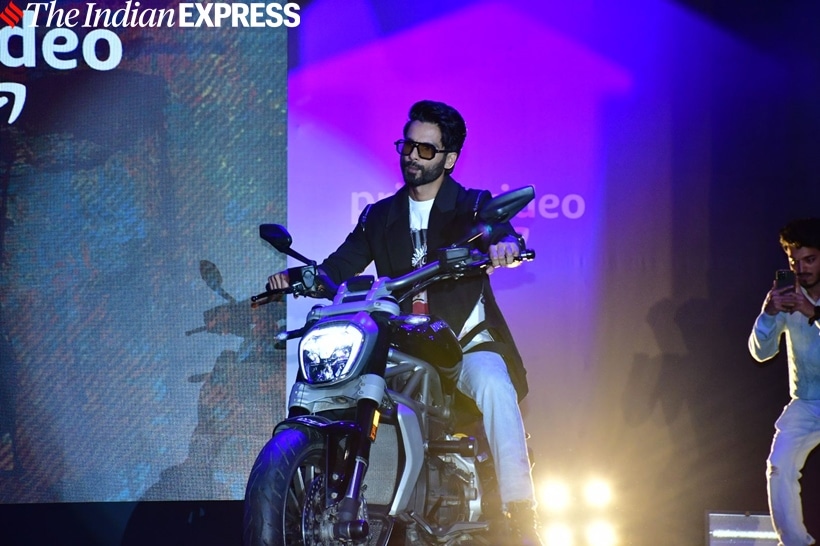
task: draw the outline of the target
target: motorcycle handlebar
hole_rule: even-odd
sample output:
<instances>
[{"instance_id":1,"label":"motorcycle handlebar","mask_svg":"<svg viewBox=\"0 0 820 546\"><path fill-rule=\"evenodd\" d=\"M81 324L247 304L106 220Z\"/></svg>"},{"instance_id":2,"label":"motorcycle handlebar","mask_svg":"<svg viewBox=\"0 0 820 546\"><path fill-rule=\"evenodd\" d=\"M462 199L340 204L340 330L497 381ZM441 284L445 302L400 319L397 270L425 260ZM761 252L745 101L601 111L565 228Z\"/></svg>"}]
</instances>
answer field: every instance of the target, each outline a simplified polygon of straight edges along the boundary
<instances>
[{"instance_id":1,"label":"motorcycle handlebar","mask_svg":"<svg viewBox=\"0 0 820 546\"><path fill-rule=\"evenodd\" d=\"M391 293L411 288L422 282L426 281L443 272L448 272L465 274L471 269L484 269L490 265L490 259L488 255L477 250L471 250L461 247L456 247L439 250L439 259L401 277L387 281L385 286ZM524 249L513 260L517 262L532 261L535 257L535 251L531 249Z\"/></svg>"},{"instance_id":2,"label":"motorcycle handlebar","mask_svg":"<svg viewBox=\"0 0 820 546\"><path fill-rule=\"evenodd\" d=\"M265 292L252 297L252 307L256 307L275 301L281 301L283 295L290 294L319 298L326 298L331 299L338 290L338 286L314 265L289 268L288 275L290 286L277 289L269 289Z\"/></svg>"},{"instance_id":3,"label":"motorcycle handlebar","mask_svg":"<svg viewBox=\"0 0 820 546\"><path fill-rule=\"evenodd\" d=\"M443 249L439 251L439 259L400 277L385 281L385 288L392 293L399 292L410 289L420 283L428 280L441 273L450 272L458 274L465 274L472 269L483 269L490 265L490 256L477 250L461 247ZM289 272L295 273L297 269L300 278L305 278L305 270L310 268L317 282L311 281L308 287L306 283L300 282L285 288L268 290L251 298L253 308L276 301L281 301L283 295L291 294L321 298L327 297L336 293L338 288L330 279L323 275L317 275L315 265L301 268L292 268ZM535 251L531 249L524 249L514 258L516 262L532 261L535 257Z\"/></svg>"}]
</instances>

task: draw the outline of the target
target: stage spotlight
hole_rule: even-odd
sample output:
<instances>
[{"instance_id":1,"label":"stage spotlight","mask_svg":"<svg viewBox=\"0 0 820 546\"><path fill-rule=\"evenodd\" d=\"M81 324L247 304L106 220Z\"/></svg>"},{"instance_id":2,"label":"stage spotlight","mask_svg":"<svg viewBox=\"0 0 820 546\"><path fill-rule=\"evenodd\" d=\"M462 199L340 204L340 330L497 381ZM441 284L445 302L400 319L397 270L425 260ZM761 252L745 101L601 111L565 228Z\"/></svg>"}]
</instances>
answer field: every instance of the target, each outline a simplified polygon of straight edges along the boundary
<instances>
[{"instance_id":1,"label":"stage spotlight","mask_svg":"<svg viewBox=\"0 0 820 546\"><path fill-rule=\"evenodd\" d=\"M614 527L609 523L605 521L597 521L588 525L586 529L586 538L588 546L613 546L617 544L617 537Z\"/></svg>"},{"instance_id":2,"label":"stage spotlight","mask_svg":"<svg viewBox=\"0 0 820 546\"><path fill-rule=\"evenodd\" d=\"M539 482L539 511L541 512L542 534L545 546L617 546L619 542L615 523L607 520L608 511L615 501L615 494L611 484L605 479L597 477L585 480L563 479L557 476Z\"/></svg>"},{"instance_id":3,"label":"stage spotlight","mask_svg":"<svg viewBox=\"0 0 820 546\"><path fill-rule=\"evenodd\" d=\"M545 540L545 546L575 546L575 541L573 532L569 525L561 523L552 523L542 532L542 536Z\"/></svg>"},{"instance_id":4,"label":"stage spotlight","mask_svg":"<svg viewBox=\"0 0 820 546\"><path fill-rule=\"evenodd\" d=\"M543 483L540 492L541 506L544 510L555 513L564 511L571 505L571 496L570 489L566 483L555 480L551 480Z\"/></svg>"},{"instance_id":5,"label":"stage spotlight","mask_svg":"<svg viewBox=\"0 0 820 546\"><path fill-rule=\"evenodd\" d=\"M612 500L612 490L609 484L603 480L599 479L593 479L588 482L584 489L584 497L588 506L596 508L602 508L609 505Z\"/></svg>"}]
</instances>

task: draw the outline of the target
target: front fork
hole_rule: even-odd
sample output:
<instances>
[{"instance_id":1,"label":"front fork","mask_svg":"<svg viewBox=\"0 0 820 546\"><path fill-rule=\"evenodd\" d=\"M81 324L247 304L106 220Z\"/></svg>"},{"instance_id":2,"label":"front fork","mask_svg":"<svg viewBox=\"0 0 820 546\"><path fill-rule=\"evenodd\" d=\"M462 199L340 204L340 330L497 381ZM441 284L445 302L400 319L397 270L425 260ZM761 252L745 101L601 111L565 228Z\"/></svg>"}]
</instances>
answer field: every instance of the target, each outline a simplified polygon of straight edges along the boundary
<instances>
[{"instance_id":1,"label":"front fork","mask_svg":"<svg viewBox=\"0 0 820 546\"><path fill-rule=\"evenodd\" d=\"M349 460L345 463L345 471L349 478L344 496L339 503L339 521L334 525L333 538L353 540L360 540L368 537L369 529L367 521L359 519L362 500L361 494L365 477L369 462L371 446L376 436L379 418L378 404L368 399L362 399L357 403L356 427L350 436Z\"/></svg>"},{"instance_id":2,"label":"front fork","mask_svg":"<svg viewBox=\"0 0 820 546\"><path fill-rule=\"evenodd\" d=\"M386 382L380 374L367 374L360 377L355 394L357 399L355 421L336 421L320 427L324 431L326 444L326 501L329 505L338 501L337 521L333 524L332 534L334 539L358 541L366 539L369 533L369 527L366 519L359 519L362 505L361 495L370 457L371 444L375 441L380 417L379 408L385 396ZM297 417L300 411L291 411L290 417ZM337 496L345 491L341 499ZM344 446L343 452L339 446Z\"/></svg>"}]
</instances>

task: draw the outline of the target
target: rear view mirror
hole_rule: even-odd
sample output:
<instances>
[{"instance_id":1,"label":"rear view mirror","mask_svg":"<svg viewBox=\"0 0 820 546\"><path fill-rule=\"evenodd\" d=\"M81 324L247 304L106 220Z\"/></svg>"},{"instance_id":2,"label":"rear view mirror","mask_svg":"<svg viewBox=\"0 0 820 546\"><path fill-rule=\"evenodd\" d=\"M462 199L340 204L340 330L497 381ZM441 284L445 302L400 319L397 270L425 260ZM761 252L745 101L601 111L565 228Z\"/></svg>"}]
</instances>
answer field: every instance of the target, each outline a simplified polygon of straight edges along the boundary
<instances>
[{"instance_id":1,"label":"rear view mirror","mask_svg":"<svg viewBox=\"0 0 820 546\"><path fill-rule=\"evenodd\" d=\"M316 262L305 257L291 248L292 240L291 236L285 227L277 224L263 224L259 226L259 233L261 238L270 244L278 251L294 258L308 265L316 265Z\"/></svg>"},{"instance_id":2,"label":"rear view mirror","mask_svg":"<svg viewBox=\"0 0 820 546\"><path fill-rule=\"evenodd\" d=\"M526 186L521 188L500 194L483 205L478 213L478 218L483 222L489 224L502 223L510 221L515 215L526 207L528 203L534 199L535 193L533 186Z\"/></svg>"},{"instance_id":3,"label":"rear view mirror","mask_svg":"<svg viewBox=\"0 0 820 546\"><path fill-rule=\"evenodd\" d=\"M292 244L292 240L291 236L283 226L276 224L263 224L259 226L259 234L261 238L273 246L278 252L286 253Z\"/></svg>"},{"instance_id":4,"label":"rear view mirror","mask_svg":"<svg viewBox=\"0 0 820 546\"><path fill-rule=\"evenodd\" d=\"M460 246L474 242L479 239L486 239L492 231L494 225L508 222L534 199L535 193L533 186L526 186L521 188L500 194L486 202L477 213L478 223L465 238L451 245L453 247Z\"/></svg>"}]
</instances>

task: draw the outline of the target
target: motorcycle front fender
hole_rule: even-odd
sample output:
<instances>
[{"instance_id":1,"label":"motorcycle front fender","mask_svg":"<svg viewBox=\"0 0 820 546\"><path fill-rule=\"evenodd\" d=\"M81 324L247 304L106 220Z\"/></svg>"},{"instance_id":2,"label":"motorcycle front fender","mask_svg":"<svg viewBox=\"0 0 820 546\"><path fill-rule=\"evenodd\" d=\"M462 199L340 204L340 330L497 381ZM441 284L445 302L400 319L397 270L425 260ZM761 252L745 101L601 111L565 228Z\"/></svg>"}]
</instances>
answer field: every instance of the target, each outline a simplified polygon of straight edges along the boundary
<instances>
[{"instance_id":1,"label":"motorcycle front fender","mask_svg":"<svg viewBox=\"0 0 820 546\"><path fill-rule=\"evenodd\" d=\"M312 429L317 431L324 436L347 436L351 434L359 432L359 428L355 422L351 421L340 421L332 420L322 416L311 414L291 417L277 424L273 432L274 435L281 430L294 429Z\"/></svg>"}]
</instances>

